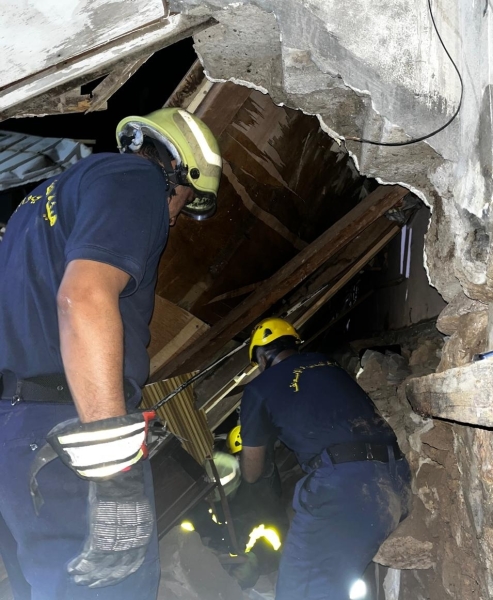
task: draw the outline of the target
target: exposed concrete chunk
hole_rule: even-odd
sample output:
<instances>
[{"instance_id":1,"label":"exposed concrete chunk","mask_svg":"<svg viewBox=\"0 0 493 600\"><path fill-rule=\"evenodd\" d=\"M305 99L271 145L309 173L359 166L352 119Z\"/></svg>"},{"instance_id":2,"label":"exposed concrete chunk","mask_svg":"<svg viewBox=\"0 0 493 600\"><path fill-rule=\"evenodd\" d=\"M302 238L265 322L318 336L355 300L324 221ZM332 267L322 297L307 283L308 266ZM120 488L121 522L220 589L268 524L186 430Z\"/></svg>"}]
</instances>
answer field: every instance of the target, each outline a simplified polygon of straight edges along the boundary
<instances>
[{"instance_id":1,"label":"exposed concrete chunk","mask_svg":"<svg viewBox=\"0 0 493 600\"><path fill-rule=\"evenodd\" d=\"M489 427L493 427L493 361L486 360L447 370L443 372L412 379L407 385L406 390L407 396L415 411L422 415L431 416L464 423Z\"/></svg>"},{"instance_id":2,"label":"exposed concrete chunk","mask_svg":"<svg viewBox=\"0 0 493 600\"><path fill-rule=\"evenodd\" d=\"M220 24L195 36L195 48L208 76L213 79L222 81L229 80L258 89L264 92L279 88L281 84L281 46L279 26L273 13L269 13L255 6L249 5L220 12Z\"/></svg>"},{"instance_id":3,"label":"exposed concrete chunk","mask_svg":"<svg viewBox=\"0 0 493 600\"><path fill-rule=\"evenodd\" d=\"M428 569L432 567L435 561L434 552L434 546L432 542L428 540L421 540L416 537L415 524L411 519L406 519L391 535L382 545L373 560L381 565L396 569Z\"/></svg>"},{"instance_id":4,"label":"exposed concrete chunk","mask_svg":"<svg viewBox=\"0 0 493 600\"><path fill-rule=\"evenodd\" d=\"M484 310L480 312L473 312L459 317L458 322L458 327L451 337L446 341L442 350L442 357L439 365L437 371L442 372L453 367L469 364L472 360L474 354L483 352L488 350L487 345L488 311ZM482 306L486 306L479 303Z\"/></svg>"},{"instance_id":5,"label":"exposed concrete chunk","mask_svg":"<svg viewBox=\"0 0 493 600\"><path fill-rule=\"evenodd\" d=\"M459 292L444 309L440 314L437 320L436 326L439 331L447 335L451 335L457 331L461 322L461 318L471 313L475 314L483 312L488 310L488 306L481 302L471 299L462 292Z\"/></svg>"}]
</instances>

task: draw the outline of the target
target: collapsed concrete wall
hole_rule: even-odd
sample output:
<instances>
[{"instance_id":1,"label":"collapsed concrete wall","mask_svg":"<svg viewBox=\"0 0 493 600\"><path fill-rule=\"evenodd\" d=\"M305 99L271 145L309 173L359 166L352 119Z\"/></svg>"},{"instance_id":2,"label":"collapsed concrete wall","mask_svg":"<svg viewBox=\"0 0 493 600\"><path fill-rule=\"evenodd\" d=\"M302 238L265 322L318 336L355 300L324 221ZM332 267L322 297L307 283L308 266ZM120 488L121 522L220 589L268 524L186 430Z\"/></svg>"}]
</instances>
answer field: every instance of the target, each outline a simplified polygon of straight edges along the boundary
<instances>
[{"instance_id":1,"label":"collapsed concrete wall","mask_svg":"<svg viewBox=\"0 0 493 600\"><path fill-rule=\"evenodd\" d=\"M172 10L213 15L220 23L195 37L196 49L210 79L235 81L268 92L275 101L319 116L322 125L334 138L356 136L389 143L430 133L448 120L458 106L461 91L458 77L433 28L426 1L397 0L393 2L362 0L341 4L333 0L245 0L238 2L223 0L171 0ZM489 299L493 291L489 273L489 236L492 160L491 100L492 96L493 15L490 3L468 0L444 0L433 8L438 28L464 79L464 97L459 117L441 133L418 144L398 148L346 143L362 173L386 182L400 182L417 192L434 209L426 250L430 280L448 302L462 289L477 299ZM442 269L445 260L450 268Z\"/></svg>"},{"instance_id":2,"label":"collapsed concrete wall","mask_svg":"<svg viewBox=\"0 0 493 600\"><path fill-rule=\"evenodd\" d=\"M430 18L427 0L356 0L346 4L331 0L170 0L172 11L214 15L219 25L197 35L194 44L208 76L214 80L231 80L269 93L275 101L319 116L321 126L351 153L360 172L386 183L401 183L416 192L431 208L432 216L425 245L425 263L430 281L451 306L445 316L456 323L441 328L449 338L443 350L440 371L466 364L475 352L486 350L486 306L468 304L463 295L484 303L493 301L493 255L490 242L493 157L492 124L493 6L486 0L433 0L432 5L438 29L464 80L464 90L460 114L445 130L421 143L405 146L362 145L342 138L357 137L390 143L424 135L446 123L458 107L462 91L458 76L440 44ZM491 431L437 420L424 423L408 408L401 391L390 395L394 399L388 415L402 415L401 430L416 474L415 491L421 505L422 519L434 539L417 540L427 548L433 544L433 569L404 571L402 586L394 571L387 584L388 598L485 599L492 597L493 532L489 502L493 479L493 440Z\"/></svg>"}]
</instances>

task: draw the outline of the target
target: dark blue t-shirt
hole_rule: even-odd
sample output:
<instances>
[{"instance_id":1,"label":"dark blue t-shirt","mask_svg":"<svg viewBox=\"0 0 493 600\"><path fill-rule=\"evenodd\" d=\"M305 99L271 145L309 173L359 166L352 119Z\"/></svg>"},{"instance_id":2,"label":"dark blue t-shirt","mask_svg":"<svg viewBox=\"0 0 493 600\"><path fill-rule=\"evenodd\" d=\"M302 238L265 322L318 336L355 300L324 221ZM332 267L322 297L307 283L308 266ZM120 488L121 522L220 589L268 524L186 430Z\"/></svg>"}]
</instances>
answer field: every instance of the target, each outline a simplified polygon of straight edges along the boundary
<instances>
[{"instance_id":1,"label":"dark blue t-shirt","mask_svg":"<svg viewBox=\"0 0 493 600\"><path fill-rule=\"evenodd\" d=\"M246 386L241 403L241 431L243 446L264 446L271 436L275 435L296 454L301 464L311 459L329 445L361 441L387 443L395 441L395 434L378 412L371 400L364 391L344 370L330 362L325 355L317 353L294 354L265 371Z\"/></svg>"},{"instance_id":2,"label":"dark blue t-shirt","mask_svg":"<svg viewBox=\"0 0 493 600\"><path fill-rule=\"evenodd\" d=\"M124 375L141 387L148 377L149 361L146 350L149 339L148 324L152 314L158 262L168 237L169 219L165 179L159 167L138 155L96 154L82 160L62 174L43 183L24 199L8 223L5 236L0 245L0 371L11 370L20 378L53 373L63 373L63 365L60 352L56 297L67 264L74 259L88 259L109 264L128 273L132 277L120 298L120 307L124 328Z\"/></svg>"}]
</instances>

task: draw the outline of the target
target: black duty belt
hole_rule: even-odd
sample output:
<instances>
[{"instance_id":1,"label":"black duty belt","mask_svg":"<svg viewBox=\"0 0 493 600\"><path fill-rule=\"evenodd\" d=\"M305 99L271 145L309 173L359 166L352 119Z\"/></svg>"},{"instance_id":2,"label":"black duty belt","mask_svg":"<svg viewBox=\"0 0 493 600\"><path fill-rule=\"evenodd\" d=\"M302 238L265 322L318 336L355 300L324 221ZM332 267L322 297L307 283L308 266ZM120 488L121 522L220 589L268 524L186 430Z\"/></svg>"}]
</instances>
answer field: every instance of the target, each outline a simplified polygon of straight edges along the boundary
<instances>
[{"instance_id":1,"label":"black duty belt","mask_svg":"<svg viewBox=\"0 0 493 600\"><path fill-rule=\"evenodd\" d=\"M331 445L325 449L332 462L336 464L361 461L370 461L389 462L389 454L392 450L396 461L405 458L396 441L388 444L368 443L362 442L348 443ZM322 459L321 455L317 455L306 464L314 470L322 465Z\"/></svg>"},{"instance_id":2,"label":"black duty belt","mask_svg":"<svg viewBox=\"0 0 493 600\"><path fill-rule=\"evenodd\" d=\"M17 379L13 373L0 373L0 398L3 400L10 400L13 405L22 402L44 402L64 404L72 404L73 401L65 375L61 374L53 374L43 375L25 379ZM124 379L124 389L125 399L128 400L136 393L136 388L129 380Z\"/></svg>"}]
</instances>

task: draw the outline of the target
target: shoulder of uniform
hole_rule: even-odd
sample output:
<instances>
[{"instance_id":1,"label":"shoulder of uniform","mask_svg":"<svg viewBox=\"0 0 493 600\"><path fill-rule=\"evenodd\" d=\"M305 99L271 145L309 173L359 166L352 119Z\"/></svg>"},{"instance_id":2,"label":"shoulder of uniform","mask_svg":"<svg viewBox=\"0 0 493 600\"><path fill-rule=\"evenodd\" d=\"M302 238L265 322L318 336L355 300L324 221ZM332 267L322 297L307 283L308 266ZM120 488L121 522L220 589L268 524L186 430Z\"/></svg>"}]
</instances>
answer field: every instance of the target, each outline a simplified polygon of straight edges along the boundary
<instances>
[{"instance_id":1,"label":"shoulder of uniform","mask_svg":"<svg viewBox=\"0 0 493 600\"><path fill-rule=\"evenodd\" d=\"M158 167L145 158L132 154L104 153L99 153L85 159L86 174L93 177L106 176L116 174L123 174L131 172L146 172L150 174L154 174L158 177L164 177Z\"/></svg>"}]
</instances>

